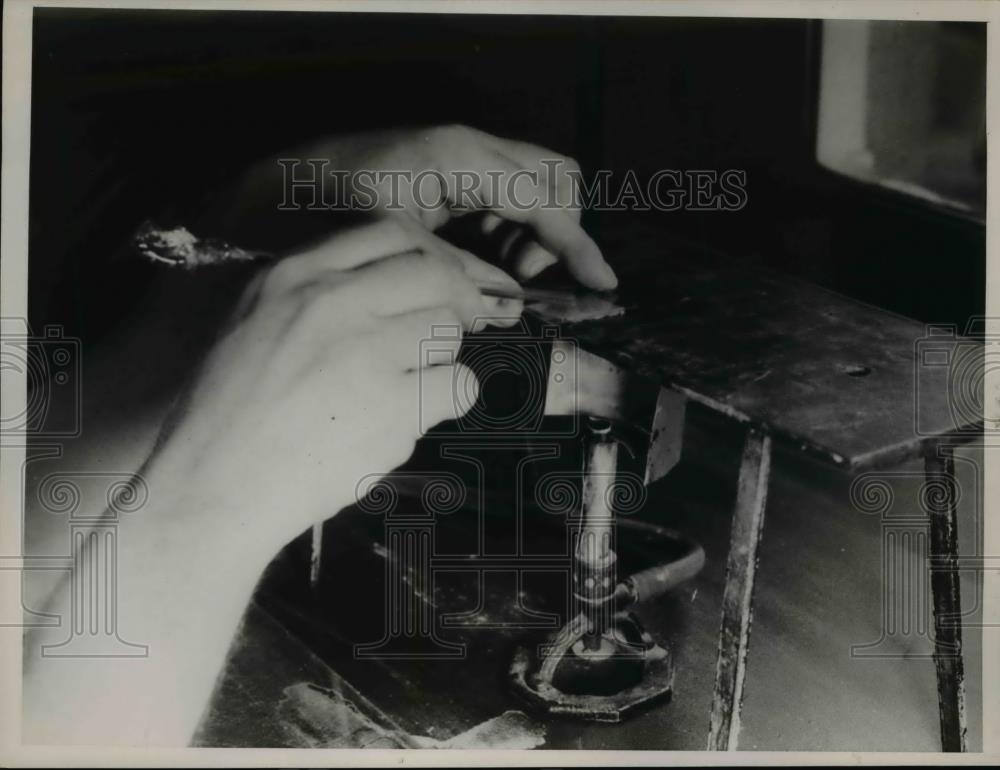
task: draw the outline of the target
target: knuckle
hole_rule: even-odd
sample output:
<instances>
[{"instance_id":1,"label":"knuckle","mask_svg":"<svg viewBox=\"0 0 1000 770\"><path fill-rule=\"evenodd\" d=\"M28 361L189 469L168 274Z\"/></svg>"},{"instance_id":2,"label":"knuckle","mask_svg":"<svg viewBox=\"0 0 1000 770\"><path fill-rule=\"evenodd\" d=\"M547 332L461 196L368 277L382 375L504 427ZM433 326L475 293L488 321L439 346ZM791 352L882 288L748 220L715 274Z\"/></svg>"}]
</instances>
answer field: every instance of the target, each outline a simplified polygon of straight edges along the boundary
<instances>
[{"instance_id":1,"label":"knuckle","mask_svg":"<svg viewBox=\"0 0 1000 770\"><path fill-rule=\"evenodd\" d=\"M236 313L237 316L249 311L258 300L267 299L265 288L269 274L270 268L265 268L257 272L249 281L241 294Z\"/></svg>"},{"instance_id":2,"label":"knuckle","mask_svg":"<svg viewBox=\"0 0 1000 770\"><path fill-rule=\"evenodd\" d=\"M423 249L417 256L426 272L428 277L434 280L451 280L457 273L457 259L441 251Z\"/></svg>"},{"instance_id":3,"label":"knuckle","mask_svg":"<svg viewBox=\"0 0 1000 770\"><path fill-rule=\"evenodd\" d=\"M410 254L403 255L401 258L406 264L411 265L418 271L419 277L423 279L438 278L440 274L445 268L443 261L439 254L421 248L420 250Z\"/></svg>"},{"instance_id":4,"label":"knuckle","mask_svg":"<svg viewBox=\"0 0 1000 770\"><path fill-rule=\"evenodd\" d=\"M372 269L380 273L386 273L382 283L405 281L422 281L426 273L432 269L431 262L423 250L415 250L402 253L390 255L379 260L377 264L372 266Z\"/></svg>"},{"instance_id":5,"label":"knuckle","mask_svg":"<svg viewBox=\"0 0 1000 770\"><path fill-rule=\"evenodd\" d=\"M303 301L299 315L300 323L309 326L317 324L329 324L343 310L347 296L340 286L325 286L321 288L316 288L308 292Z\"/></svg>"},{"instance_id":6,"label":"knuckle","mask_svg":"<svg viewBox=\"0 0 1000 770\"><path fill-rule=\"evenodd\" d=\"M453 293L457 302L462 303L466 306L479 307L481 296L479 290L467 274L460 268L450 268L447 277L449 291Z\"/></svg>"},{"instance_id":7,"label":"knuckle","mask_svg":"<svg viewBox=\"0 0 1000 770\"><path fill-rule=\"evenodd\" d=\"M411 231L403 217L395 216L386 216L378 219L367 226L373 234L381 235L389 237L403 237Z\"/></svg>"},{"instance_id":8,"label":"knuckle","mask_svg":"<svg viewBox=\"0 0 1000 770\"><path fill-rule=\"evenodd\" d=\"M292 258L288 258L280 261L269 268L266 275L263 280L263 291L271 295L284 293L290 290L294 285L294 279L297 272L295 264Z\"/></svg>"},{"instance_id":9,"label":"knuckle","mask_svg":"<svg viewBox=\"0 0 1000 770\"><path fill-rule=\"evenodd\" d=\"M458 136L461 126L457 124L442 124L433 127L427 132L429 140L434 143L446 143L453 140Z\"/></svg>"},{"instance_id":10,"label":"knuckle","mask_svg":"<svg viewBox=\"0 0 1000 770\"><path fill-rule=\"evenodd\" d=\"M445 149L452 152L457 149L467 147L472 141L474 136L472 129L463 124L457 123L451 123L439 126L433 130L432 137L436 144Z\"/></svg>"},{"instance_id":11,"label":"knuckle","mask_svg":"<svg viewBox=\"0 0 1000 770\"><path fill-rule=\"evenodd\" d=\"M343 230L334 238L340 241L352 244L355 249L364 243L380 243L391 244L401 240L405 237L405 231L399 217L391 216L378 216L370 221Z\"/></svg>"},{"instance_id":12,"label":"knuckle","mask_svg":"<svg viewBox=\"0 0 1000 770\"><path fill-rule=\"evenodd\" d=\"M314 292L309 292L301 304L297 319L297 325L302 326L311 327L327 317L327 312L329 308L329 302L328 295L324 293Z\"/></svg>"},{"instance_id":13,"label":"knuckle","mask_svg":"<svg viewBox=\"0 0 1000 770\"><path fill-rule=\"evenodd\" d=\"M460 123L451 123L443 125L443 127L446 136L450 138L467 138L471 132L468 126Z\"/></svg>"}]
</instances>

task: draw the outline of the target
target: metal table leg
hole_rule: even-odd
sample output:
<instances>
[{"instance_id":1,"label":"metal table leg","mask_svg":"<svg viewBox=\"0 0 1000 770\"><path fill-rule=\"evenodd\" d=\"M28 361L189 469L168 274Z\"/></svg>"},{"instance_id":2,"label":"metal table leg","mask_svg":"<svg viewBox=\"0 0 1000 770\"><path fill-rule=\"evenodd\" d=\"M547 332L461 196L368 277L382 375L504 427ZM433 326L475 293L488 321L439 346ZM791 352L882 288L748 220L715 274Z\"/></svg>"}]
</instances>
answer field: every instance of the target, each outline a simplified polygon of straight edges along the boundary
<instances>
[{"instance_id":1,"label":"metal table leg","mask_svg":"<svg viewBox=\"0 0 1000 770\"><path fill-rule=\"evenodd\" d=\"M959 575L957 565L957 494L953 448L948 445L932 444L925 458L925 506L930 518L930 562L935 628L935 643L934 658L937 680L942 750L949 752L966 751L966 720Z\"/></svg>"},{"instance_id":2,"label":"metal table leg","mask_svg":"<svg viewBox=\"0 0 1000 770\"><path fill-rule=\"evenodd\" d=\"M745 439L732 524L722 608L722 617L708 745L708 750L735 750L738 740L752 613L752 605L758 549L762 531L770 471L771 437L757 429L750 429Z\"/></svg>"}]
</instances>

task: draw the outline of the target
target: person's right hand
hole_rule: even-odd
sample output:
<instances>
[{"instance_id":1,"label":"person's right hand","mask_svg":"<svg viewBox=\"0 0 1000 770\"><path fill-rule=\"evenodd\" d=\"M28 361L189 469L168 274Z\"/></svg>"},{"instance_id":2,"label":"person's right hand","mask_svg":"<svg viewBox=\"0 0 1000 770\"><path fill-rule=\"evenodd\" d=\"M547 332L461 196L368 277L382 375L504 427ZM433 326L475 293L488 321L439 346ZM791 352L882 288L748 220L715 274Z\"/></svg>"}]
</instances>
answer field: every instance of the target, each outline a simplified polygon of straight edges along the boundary
<instances>
[{"instance_id":1,"label":"person's right hand","mask_svg":"<svg viewBox=\"0 0 1000 770\"><path fill-rule=\"evenodd\" d=\"M409 458L421 427L463 415L477 386L472 373L460 365L431 365L421 358L421 341L430 337L433 325L458 325L468 330L477 318L503 313L516 320L521 303L487 304L467 271L496 270L489 280L510 279L498 269L457 253L454 248L414 225L388 220L339 233L315 248L280 261L257 278L247 290L233 322L208 355L190 392L180 403L146 469L153 484L182 484L200 503L198 527L226 534L230 548L234 537L248 538L257 556L267 558L304 529L354 502L355 485L369 474L388 472ZM455 382L461 383L462 405L453 398ZM460 333L451 344L457 359Z\"/></svg>"},{"instance_id":2,"label":"person's right hand","mask_svg":"<svg viewBox=\"0 0 1000 770\"><path fill-rule=\"evenodd\" d=\"M181 746L193 735L236 629L263 570L283 545L309 527L355 502L359 482L388 472L408 459L423 426L461 415L478 389L473 374L453 361L421 358L421 343L438 323L452 326L451 348L457 357L461 331L481 316L495 316L500 307L487 305L469 276L494 269L455 251L413 223L385 222L339 233L318 246L287 257L260 274L247 289L231 323L209 351L190 389L178 404L140 474L149 495L136 511L110 516L113 534L102 528L75 542L74 565L102 565L108 536L114 538L116 575L113 614L121 640L147 647L141 659L110 656L62 658L42 655L43 646L64 644L66 624L31 628L25 636L24 727L32 743ZM51 617L76 618L77 571L65 572L42 604ZM502 310L508 317L520 314L520 303L507 303ZM435 354L447 351L445 339L434 339ZM463 398L453 399L456 380Z\"/></svg>"}]
</instances>

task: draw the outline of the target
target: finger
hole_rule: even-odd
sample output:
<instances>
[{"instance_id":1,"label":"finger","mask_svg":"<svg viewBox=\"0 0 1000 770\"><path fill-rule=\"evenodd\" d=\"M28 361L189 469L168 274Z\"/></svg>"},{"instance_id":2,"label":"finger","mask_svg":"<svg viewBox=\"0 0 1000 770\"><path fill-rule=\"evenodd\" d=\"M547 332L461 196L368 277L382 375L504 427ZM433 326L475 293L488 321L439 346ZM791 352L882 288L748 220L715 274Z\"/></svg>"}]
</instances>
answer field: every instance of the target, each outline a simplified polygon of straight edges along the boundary
<instances>
[{"instance_id":1,"label":"finger","mask_svg":"<svg viewBox=\"0 0 1000 770\"><path fill-rule=\"evenodd\" d=\"M373 349L377 350L380 358L389 368L407 373L434 366L451 366L456 365L463 336L461 320L450 308L441 307L415 311L389 317L380 321L370 340Z\"/></svg>"},{"instance_id":2,"label":"finger","mask_svg":"<svg viewBox=\"0 0 1000 770\"><path fill-rule=\"evenodd\" d=\"M506 272L449 243L418 225L407 220L392 218L373 224L348 230L334 236L306 252L286 258L275 266L267 280L269 289L276 292L293 290L318 279L326 273L352 269L389 256L396 256L422 250L450 255L464 268L474 282L504 287L509 293L516 293L520 286ZM490 297L485 300L486 314L496 318L492 325L509 326L517 322L524 305L518 300Z\"/></svg>"},{"instance_id":3,"label":"finger","mask_svg":"<svg viewBox=\"0 0 1000 770\"><path fill-rule=\"evenodd\" d=\"M481 232L486 236L491 236L494 232L505 220L498 215L492 212L485 212L480 221Z\"/></svg>"},{"instance_id":4,"label":"finger","mask_svg":"<svg viewBox=\"0 0 1000 770\"><path fill-rule=\"evenodd\" d=\"M279 293L293 290L311 282L327 272L351 270L383 258L409 252L420 248L411 228L405 223L393 218L347 229L328 237L304 251L285 257L273 266L265 282L265 290L272 293Z\"/></svg>"},{"instance_id":5,"label":"finger","mask_svg":"<svg viewBox=\"0 0 1000 770\"><path fill-rule=\"evenodd\" d=\"M512 255L510 263L512 271L519 280L526 281L536 276L544 270L559 261L558 258L533 239L529 239Z\"/></svg>"},{"instance_id":6,"label":"finger","mask_svg":"<svg viewBox=\"0 0 1000 770\"><path fill-rule=\"evenodd\" d=\"M524 213L514 210L511 217L530 225L538 244L564 264L572 275L583 284L591 288L601 290L614 289L617 285L617 277L605 260L597 244L591 239L577 222L564 211L534 209Z\"/></svg>"},{"instance_id":7,"label":"finger","mask_svg":"<svg viewBox=\"0 0 1000 770\"><path fill-rule=\"evenodd\" d=\"M520 150L515 147L501 145L495 150L515 165L539 171L541 184L547 191L544 201L546 207L551 208L557 207L568 214L574 221L579 222L581 218L581 210L579 184L579 166L571 159L537 148L537 152ZM499 140L504 143L509 140Z\"/></svg>"},{"instance_id":8,"label":"finger","mask_svg":"<svg viewBox=\"0 0 1000 770\"><path fill-rule=\"evenodd\" d=\"M516 293L520 286L507 272L492 264L432 233L424 232L420 239L422 244L430 251L437 251L451 255L460 264L471 279L478 284L483 284L505 288L509 293Z\"/></svg>"},{"instance_id":9,"label":"finger","mask_svg":"<svg viewBox=\"0 0 1000 770\"><path fill-rule=\"evenodd\" d=\"M605 262L599 248L576 221L564 210L541 207L545 199L537 173L527 173L497 152L494 156L498 167L507 174L495 184L496 174L487 174L485 165L477 169L477 192L480 199L497 214L506 219L531 226L540 244L566 264L571 274L587 286L597 289L609 289L617 286L617 279L609 265ZM469 204L470 200L456 200L465 191L449 190L448 195L460 208Z\"/></svg>"},{"instance_id":10,"label":"finger","mask_svg":"<svg viewBox=\"0 0 1000 770\"><path fill-rule=\"evenodd\" d=\"M618 281L615 273L605 260L597 244L591 239L577 222L565 212L555 211L537 211L530 214L528 221L534 230L538 243L564 263L571 274L583 284L593 289L604 290L616 288Z\"/></svg>"},{"instance_id":11,"label":"finger","mask_svg":"<svg viewBox=\"0 0 1000 770\"><path fill-rule=\"evenodd\" d=\"M492 248L505 270L509 270L520 281L530 280L551 265L559 261L557 257L543 247L536 241L529 227L512 222L507 222L496 215L490 214L505 224L494 226L490 235L494 242Z\"/></svg>"},{"instance_id":12,"label":"finger","mask_svg":"<svg viewBox=\"0 0 1000 770\"><path fill-rule=\"evenodd\" d=\"M466 272L483 294L483 301L487 316L482 319L478 326L510 327L516 324L523 312L523 301L507 296L496 296L490 293L513 295L519 294L521 290L520 284L504 270L479 258L472 253L454 246L435 235L427 233L428 241L436 248L449 251L462 265Z\"/></svg>"},{"instance_id":13,"label":"finger","mask_svg":"<svg viewBox=\"0 0 1000 770\"><path fill-rule=\"evenodd\" d=\"M490 216L496 217L500 223L492 228L488 235L491 251L502 264L511 258L527 239L532 237L530 228L524 225L503 218L491 212Z\"/></svg>"},{"instance_id":14,"label":"finger","mask_svg":"<svg viewBox=\"0 0 1000 770\"><path fill-rule=\"evenodd\" d=\"M482 295L457 259L447 254L423 252L404 254L376 261L351 271L330 274L330 280L342 284L342 291L337 293L348 295L355 307L366 309L374 316L383 317L419 310L440 307L449 307L457 314L465 328L471 328L477 319L489 315L490 309L484 302Z\"/></svg>"},{"instance_id":15,"label":"finger","mask_svg":"<svg viewBox=\"0 0 1000 770\"><path fill-rule=\"evenodd\" d=\"M505 271L494 265L424 229L416 223L404 225L404 229L411 229L413 239L429 252L450 255L460 264L473 282L481 289L486 315L481 321L480 325L507 327L516 324L523 311L523 301L506 296L491 295L489 291L494 290L499 294L516 295L521 291L520 285Z\"/></svg>"},{"instance_id":16,"label":"finger","mask_svg":"<svg viewBox=\"0 0 1000 770\"><path fill-rule=\"evenodd\" d=\"M447 309L463 328L470 329L481 319L489 316L481 295L455 260L421 252L386 258L350 271L332 271L288 296L295 308L285 323L309 345L318 348L349 335L370 336L381 327L384 319L419 311Z\"/></svg>"},{"instance_id":17,"label":"finger","mask_svg":"<svg viewBox=\"0 0 1000 770\"><path fill-rule=\"evenodd\" d=\"M553 190L556 202L571 214L575 220L579 221L581 212L579 188L580 174L579 164L572 158L546 148L526 142L495 136L479 130L470 128L470 132L485 145L511 159L515 164L525 168L538 169L541 173L543 182Z\"/></svg>"}]
</instances>

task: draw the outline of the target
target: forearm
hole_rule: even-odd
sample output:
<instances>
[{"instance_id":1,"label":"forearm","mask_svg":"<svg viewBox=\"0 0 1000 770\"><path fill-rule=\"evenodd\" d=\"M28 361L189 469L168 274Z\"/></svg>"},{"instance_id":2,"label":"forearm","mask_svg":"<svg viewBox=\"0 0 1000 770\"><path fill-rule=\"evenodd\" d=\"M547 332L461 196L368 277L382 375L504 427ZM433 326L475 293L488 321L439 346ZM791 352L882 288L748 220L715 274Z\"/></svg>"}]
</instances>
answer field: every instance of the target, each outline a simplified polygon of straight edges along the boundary
<instances>
[{"instance_id":1,"label":"forearm","mask_svg":"<svg viewBox=\"0 0 1000 770\"><path fill-rule=\"evenodd\" d=\"M63 619L58 629L34 629L25 636L24 733L25 742L181 746L188 744L206 705L234 633L267 558L264 550L239 547L244 538L234 537L228 544L225 532L212 531L213 522L227 520L212 509L222 502L184 488L184 480L155 470L146 478L150 488L150 503L139 512L123 515L115 530L117 557L117 587L109 601L116 601L117 631L123 641L148 647L144 657L53 657L73 650L52 649L43 655L42 645L58 645L70 636L73 617L72 589L81 576L70 573L51 596L47 610ZM101 546L87 537L75 564L89 566ZM84 633L92 633L89 616L84 618ZM90 601L108 601L103 596Z\"/></svg>"},{"instance_id":2,"label":"forearm","mask_svg":"<svg viewBox=\"0 0 1000 770\"><path fill-rule=\"evenodd\" d=\"M63 619L59 629L34 629L26 637L25 740L81 743L183 745L189 742L207 703L228 648L261 571L283 545L309 527L356 501L360 480L388 473L409 459L422 427L464 415L476 398L476 379L462 364L433 362L413 355L437 326L470 328L491 310L461 263L430 236L383 221L333 237L313 249L288 257L250 283L230 324L217 338L164 428L153 458L140 472L148 488L148 502L134 513L122 513L95 543L85 537L80 556L92 556L112 536L118 552L116 591L103 591L116 599L117 624L98 616L97 625L115 626L123 644L148 645L145 658L42 656L42 645L57 645L71 637L72 603L73 577L86 589L111 582L92 560L51 593L45 609ZM458 356L461 334L443 343L453 362ZM455 403L454 382L461 382L473 400ZM421 425L412 418L419 405Z\"/></svg>"}]
</instances>

